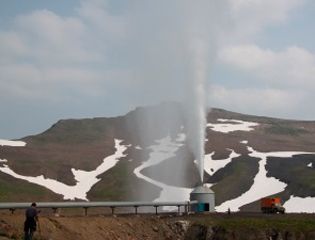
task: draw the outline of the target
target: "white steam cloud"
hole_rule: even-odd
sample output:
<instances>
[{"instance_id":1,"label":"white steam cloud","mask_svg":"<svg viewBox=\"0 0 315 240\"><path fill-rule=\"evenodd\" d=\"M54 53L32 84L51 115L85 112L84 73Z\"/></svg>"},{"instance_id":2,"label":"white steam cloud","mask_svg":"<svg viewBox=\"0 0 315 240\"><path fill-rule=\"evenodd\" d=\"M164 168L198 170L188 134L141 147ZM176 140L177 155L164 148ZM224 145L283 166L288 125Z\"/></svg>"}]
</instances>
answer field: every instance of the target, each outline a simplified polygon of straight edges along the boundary
<instances>
[{"instance_id":1,"label":"white steam cloud","mask_svg":"<svg viewBox=\"0 0 315 240\"><path fill-rule=\"evenodd\" d=\"M133 87L138 87L139 91L135 98L150 98L149 104L164 101L173 100L181 102L184 107L184 119L187 135L188 146L198 164L201 181L203 181L203 166L206 119L206 85L209 80L209 69L214 58L223 23L224 9L227 1L215 1L201 0L195 1L181 0L165 1L138 1L129 8L132 13L128 17L128 24L126 25L128 42L133 46L131 50L127 48L126 53L128 64L132 66L130 73L132 77L131 82ZM142 99L138 99L139 103L143 103Z\"/></svg>"},{"instance_id":2,"label":"white steam cloud","mask_svg":"<svg viewBox=\"0 0 315 240\"><path fill-rule=\"evenodd\" d=\"M191 85L189 89L192 93L188 94L189 98L184 103L187 107L187 111L185 115L187 121L188 133L188 142L190 146L194 156L197 161L199 174L200 174L201 182L203 182L204 162L204 145L205 139L206 117L206 102L205 98L206 80L206 72L207 67L205 54L207 48L205 43L201 39L197 39L193 42L192 57L192 63L193 75L189 82Z\"/></svg>"}]
</instances>

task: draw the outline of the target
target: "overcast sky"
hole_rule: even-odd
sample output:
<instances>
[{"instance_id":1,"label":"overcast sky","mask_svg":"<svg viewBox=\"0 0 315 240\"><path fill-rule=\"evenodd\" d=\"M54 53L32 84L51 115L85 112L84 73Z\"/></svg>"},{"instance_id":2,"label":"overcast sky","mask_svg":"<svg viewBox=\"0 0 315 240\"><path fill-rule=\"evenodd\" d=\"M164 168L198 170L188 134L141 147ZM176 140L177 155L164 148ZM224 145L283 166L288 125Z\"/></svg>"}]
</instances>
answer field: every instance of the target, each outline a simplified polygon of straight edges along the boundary
<instances>
[{"instance_id":1,"label":"overcast sky","mask_svg":"<svg viewBox=\"0 0 315 240\"><path fill-rule=\"evenodd\" d=\"M207 81L208 85L205 89L208 107L217 107L244 113L286 118L315 120L315 109L313 105L315 88L315 0L209 0L208 9L196 7L206 0L146 0L66 0L30 0L26 1L14 0L1 0L0 8L0 138L18 138L43 131L60 119L123 115L137 106L148 105L168 100L176 100L181 90L181 71L185 66L181 66L181 59L185 57L181 50L187 34L185 26L189 29L188 34L201 34L198 30L200 25L206 30L208 42ZM170 86L165 85L166 80Z\"/></svg>"}]
</instances>

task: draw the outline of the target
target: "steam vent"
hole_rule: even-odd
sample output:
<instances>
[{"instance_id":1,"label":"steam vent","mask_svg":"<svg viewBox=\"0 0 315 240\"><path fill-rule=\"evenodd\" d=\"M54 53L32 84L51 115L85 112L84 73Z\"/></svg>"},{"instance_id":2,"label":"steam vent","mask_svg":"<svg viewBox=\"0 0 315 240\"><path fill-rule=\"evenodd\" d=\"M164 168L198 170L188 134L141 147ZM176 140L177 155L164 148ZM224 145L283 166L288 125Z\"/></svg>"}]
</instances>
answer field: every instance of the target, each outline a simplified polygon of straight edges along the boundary
<instances>
[{"instance_id":1,"label":"steam vent","mask_svg":"<svg viewBox=\"0 0 315 240\"><path fill-rule=\"evenodd\" d=\"M214 192L210 189L204 186L197 186L190 194L190 201L197 200L198 202L199 203L192 205L192 211L199 212L214 212L215 210L215 196Z\"/></svg>"}]
</instances>

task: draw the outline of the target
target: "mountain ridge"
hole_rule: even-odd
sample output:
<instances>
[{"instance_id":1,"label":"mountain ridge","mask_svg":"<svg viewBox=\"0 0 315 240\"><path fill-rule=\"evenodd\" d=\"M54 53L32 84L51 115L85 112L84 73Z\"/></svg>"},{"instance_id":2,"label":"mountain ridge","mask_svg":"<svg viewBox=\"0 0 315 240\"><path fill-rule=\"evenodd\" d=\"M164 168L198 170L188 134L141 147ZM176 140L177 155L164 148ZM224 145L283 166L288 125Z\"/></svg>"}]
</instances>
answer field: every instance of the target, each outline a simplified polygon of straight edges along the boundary
<instances>
[{"instance_id":1,"label":"mountain ridge","mask_svg":"<svg viewBox=\"0 0 315 240\"><path fill-rule=\"evenodd\" d=\"M161 193L161 185L182 187L186 192L198 183L198 172L193 161L193 156L187 144L187 139L177 143L174 157L165 154L165 159L158 163L143 169L140 173L151 178L155 185L137 177L134 171L154 155L154 148L163 147L169 135L169 144L173 145L180 134L185 134L185 121L183 117L183 106L176 103L165 103L150 107L139 107L123 116L105 118L101 117L93 118L60 120L45 131L39 134L24 137L19 139L27 143L25 147L14 147L4 146L0 147L0 159L6 159L7 163L0 163L0 171L6 165L20 176L38 176L43 175L48 179L53 179L61 182L71 187L78 183L74 170L89 172L93 171L108 157L115 154L116 149L113 139L120 139L122 146L127 146L123 157L119 158L115 165L98 176L99 181L87 192L88 200L153 200L158 198ZM205 181L213 186L212 188L216 193L216 206L240 196L251 189L254 185L254 180L261 168L261 159L253 157L249 147L258 153L285 151L308 152L306 156L301 155L288 158L267 157L265 166L266 172L266 180L274 177L288 186L284 190L278 193L286 202L294 195L302 197L315 197L315 186L313 186L313 168L306 166L314 162L315 142L315 121L302 121L281 119L242 114L221 109L214 108L207 114L207 140L205 146L207 160L217 164L224 159L229 159L228 164L209 175L211 169L205 170ZM32 193L22 194L15 198L12 191L7 189L3 190L4 196L0 201L17 200L21 198L38 199L62 199L61 195L56 194L45 188L40 187L41 193L37 196ZM5 181L6 186L20 184L21 181L3 172L0 172L0 181ZM254 198L251 204L243 204L249 206L245 210L257 210L257 202ZM232 148L239 156L229 160ZM301 176L305 173L309 177L301 178L294 178L292 174ZM34 184L27 183L30 192ZM234 131L222 132L222 129L228 130L230 127ZM282 170L287 174L282 174Z\"/></svg>"}]
</instances>

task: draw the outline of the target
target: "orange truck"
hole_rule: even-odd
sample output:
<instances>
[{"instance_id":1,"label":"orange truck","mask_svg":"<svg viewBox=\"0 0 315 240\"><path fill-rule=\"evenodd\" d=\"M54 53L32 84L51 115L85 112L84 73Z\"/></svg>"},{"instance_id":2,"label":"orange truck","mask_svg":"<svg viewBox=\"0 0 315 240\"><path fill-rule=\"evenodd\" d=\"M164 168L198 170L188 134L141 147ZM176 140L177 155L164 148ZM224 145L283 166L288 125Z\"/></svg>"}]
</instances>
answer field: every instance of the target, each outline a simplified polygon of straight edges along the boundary
<instances>
[{"instance_id":1,"label":"orange truck","mask_svg":"<svg viewBox=\"0 0 315 240\"><path fill-rule=\"evenodd\" d=\"M262 198L261 201L261 211L264 213L279 213L283 214L285 213L285 209L282 205L281 203L281 199L277 197L273 198Z\"/></svg>"}]
</instances>

